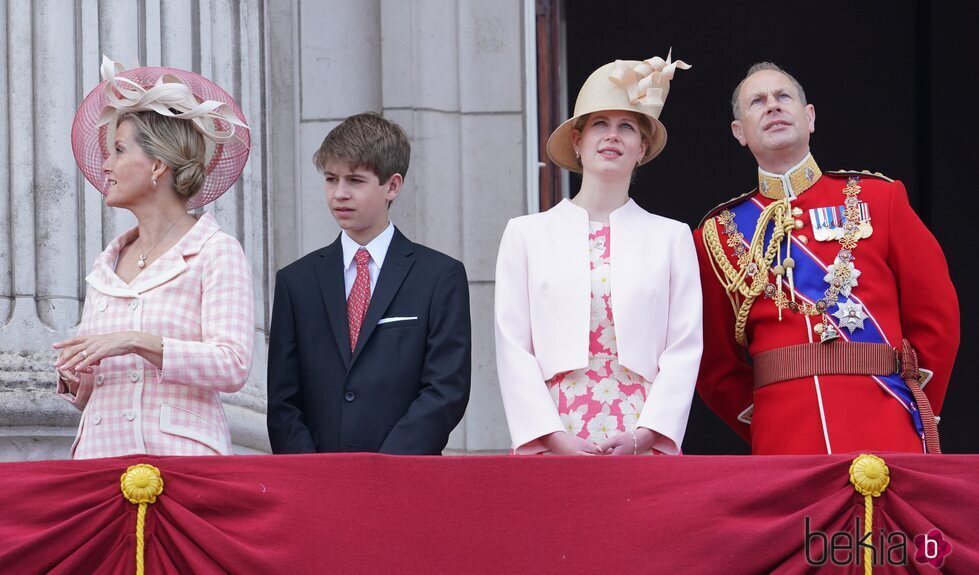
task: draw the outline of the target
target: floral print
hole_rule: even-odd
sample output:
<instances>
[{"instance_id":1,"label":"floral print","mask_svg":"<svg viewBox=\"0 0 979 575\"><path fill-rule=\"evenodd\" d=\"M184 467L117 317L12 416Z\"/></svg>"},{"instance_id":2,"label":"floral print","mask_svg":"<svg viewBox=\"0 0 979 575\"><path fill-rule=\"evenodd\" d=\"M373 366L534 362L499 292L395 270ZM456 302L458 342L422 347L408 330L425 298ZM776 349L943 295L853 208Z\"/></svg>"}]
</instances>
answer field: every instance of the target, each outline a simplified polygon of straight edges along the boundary
<instances>
[{"instance_id":1,"label":"floral print","mask_svg":"<svg viewBox=\"0 0 979 575\"><path fill-rule=\"evenodd\" d=\"M602 441L623 431L634 431L650 385L644 378L622 366L618 362L611 298L610 251L610 226L592 223L589 244L591 272L591 325L588 367L555 375L547 383L567 432L595 442Z\"/></svg>"},{"instance_id":2,"label":"floral print","mask_svg":"<svg viewBox=\"0 0 979 575\"><path fill-rule=\"evenodd\" d=\"M565 429L569 434L578 435L584 427L584 422L583 417L587 409L587 405L583 405L574 411L563 413L560 416Z\"/></svg>"},{"instance_id":3,"label":"floral print","mask_svg":"<svg viewBox=\"0 0 979 575\"><path fill-rule=\"evenodd\" d=\"M584 374L576 374L572 372L565 377L559 386L560 390L564 393L566 399L569 403L574 401L576 397L587 394L588 388Z\"/></svg>"}]
</instances>

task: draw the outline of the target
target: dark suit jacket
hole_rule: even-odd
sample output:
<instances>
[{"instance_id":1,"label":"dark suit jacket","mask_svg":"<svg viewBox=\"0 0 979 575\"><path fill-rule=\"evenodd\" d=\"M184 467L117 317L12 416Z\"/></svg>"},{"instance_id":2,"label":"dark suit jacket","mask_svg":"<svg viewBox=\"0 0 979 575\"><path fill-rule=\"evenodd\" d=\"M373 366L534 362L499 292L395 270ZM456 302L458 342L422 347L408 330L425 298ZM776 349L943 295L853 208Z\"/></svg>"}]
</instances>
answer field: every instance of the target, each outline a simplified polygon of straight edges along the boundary
<instances>
[{"instance_id":1,"label":"dark suit jacket","mask_svg":"<svg viewBox=\"0 0 979 575\"><path fill-rule=\"evenodd\" d=\"M440 454L450 433L462 418L469 397L471 369L471 327L467 276L462 262L412 242L396 229L386 255L353 354L350 349L340 236L330 245L306 256L277 272L270 333L268 365L268 427L273 453L287 453L364 451L397 454ZM413 318L380 323L384 318Z\"/></svg>"}]
</instances>

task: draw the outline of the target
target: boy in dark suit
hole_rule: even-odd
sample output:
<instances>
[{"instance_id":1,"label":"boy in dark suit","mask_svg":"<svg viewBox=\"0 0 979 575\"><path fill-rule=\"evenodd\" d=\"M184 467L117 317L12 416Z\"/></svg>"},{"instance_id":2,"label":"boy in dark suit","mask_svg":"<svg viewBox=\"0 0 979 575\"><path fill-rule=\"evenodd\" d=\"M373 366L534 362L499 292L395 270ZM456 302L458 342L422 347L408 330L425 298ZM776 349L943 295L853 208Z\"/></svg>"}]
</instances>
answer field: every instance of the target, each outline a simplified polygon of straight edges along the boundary
<instances>
[{"instance_id":1,"label":"boy in dark suit","mask_svg":"<svg viewBox=\"0 0 979 575\"><path fill-rule=\"evenodd\" d=\"M402 128L372 112L349 117L326 136L313 161L324 176L328 207L342 230L335 242L304 257L277 272L269 342L268 371L268 428L273 453L344 452L364 451L397 454L441 454L454 427L460 422L469 398L471 367L471 331L467 275L461 262L407 239L388 219L388 208L401 190L409 164L410 146Z\"/></svg>"}]
</instances>

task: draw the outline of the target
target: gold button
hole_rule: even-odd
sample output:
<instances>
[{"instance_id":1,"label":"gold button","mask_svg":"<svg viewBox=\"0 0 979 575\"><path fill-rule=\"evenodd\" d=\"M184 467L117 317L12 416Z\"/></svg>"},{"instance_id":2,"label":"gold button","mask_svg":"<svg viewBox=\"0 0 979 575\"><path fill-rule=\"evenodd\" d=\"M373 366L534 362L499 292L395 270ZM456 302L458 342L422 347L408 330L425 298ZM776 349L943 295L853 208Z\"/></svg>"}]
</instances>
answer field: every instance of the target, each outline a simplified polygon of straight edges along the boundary
<instances>
[{"instance_id":1,"label":"gold button","mask_svg":"<svg viewBox=\"0 0 979 575\"><path fill-rule=\"evenodd\" d=\"M802 220L795 220L795 225L796 229L802 229L804 226L804 221Z\"/></svg>"},{"instance_id":2,"label":"gold button","mask_svg":"<svg viewBox=\"0 0 979 575\"><path fill-rule=\"evenodd\" d=\"M801 243L806 244L808 243L808 239L807 236L803 235L798 235L797 238Z\"/></svg>"}]
</instances>

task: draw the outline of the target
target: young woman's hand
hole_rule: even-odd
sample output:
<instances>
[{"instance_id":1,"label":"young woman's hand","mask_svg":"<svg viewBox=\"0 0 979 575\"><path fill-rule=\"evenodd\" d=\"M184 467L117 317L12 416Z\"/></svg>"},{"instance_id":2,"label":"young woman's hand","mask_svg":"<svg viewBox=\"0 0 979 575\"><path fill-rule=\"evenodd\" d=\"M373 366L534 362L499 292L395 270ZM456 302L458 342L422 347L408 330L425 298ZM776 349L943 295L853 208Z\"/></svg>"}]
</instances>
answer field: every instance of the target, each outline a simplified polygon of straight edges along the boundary
<instances>
[{"instance_id":1,"label":"young woman's hand","mask_svg":"<svg viewBox=\"0 0 979 575\"><path fill-rule=\"evenodd\" d=\"M563 431L550 434L541 438L542 443L555 455L601 455L603 453L599 446L593 442L586 440Z\"/></svg>"},{"instance_id":2,"label":"young woman's hand","mask_svg":"<svg viewBox=\"0 0 979 575\"><path fill-rule=\"evenodd\" d=\"M625 455L644 454L650 451L656 439L656 433L649 429L642 427L638 427L635 431L635 439L631 432L627 431L619 433L612 437L598 444L603 453L609 455Z\"/></svg>"}]
</instances>

